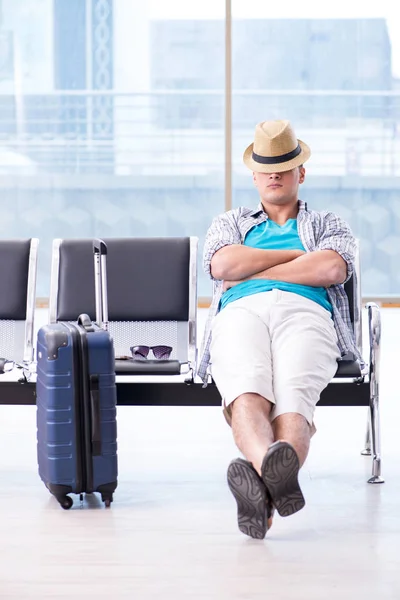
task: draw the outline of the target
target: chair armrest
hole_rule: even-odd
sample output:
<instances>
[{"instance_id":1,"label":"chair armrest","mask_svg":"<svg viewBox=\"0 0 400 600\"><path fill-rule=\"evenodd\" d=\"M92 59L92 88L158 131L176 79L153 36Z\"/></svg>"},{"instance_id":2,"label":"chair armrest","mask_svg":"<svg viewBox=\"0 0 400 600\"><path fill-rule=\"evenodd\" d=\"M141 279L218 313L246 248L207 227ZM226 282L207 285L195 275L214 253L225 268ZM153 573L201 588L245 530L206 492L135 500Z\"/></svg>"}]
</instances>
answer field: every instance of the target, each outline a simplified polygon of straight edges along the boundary
<instances>
[{"instance_id":1,"label":"chair armrest","mask_svg":"<svg viewBox=\"0 0 400 600\"><path fill-rule=\"evenodd\" d=\"M340 378L360 378L362 375L360 365L358 361L351 355L349 355L344 357L338 361L338 367L336 373L333 377Z\"/></svg>"},{"instance_id":2,"label":"chair armrest","mask_svg":"<svg viewBox=\"0 0 400 600\"><path fill-rule=\"evenodd\" d=\"M369 374L371 389L371 397L379 397L380 364L381 329L381 316L379 306L375 303L368 303L367 306L368 311L369 333L369 348L370 352L369 363Z\"/></svg>"}]
</instances>

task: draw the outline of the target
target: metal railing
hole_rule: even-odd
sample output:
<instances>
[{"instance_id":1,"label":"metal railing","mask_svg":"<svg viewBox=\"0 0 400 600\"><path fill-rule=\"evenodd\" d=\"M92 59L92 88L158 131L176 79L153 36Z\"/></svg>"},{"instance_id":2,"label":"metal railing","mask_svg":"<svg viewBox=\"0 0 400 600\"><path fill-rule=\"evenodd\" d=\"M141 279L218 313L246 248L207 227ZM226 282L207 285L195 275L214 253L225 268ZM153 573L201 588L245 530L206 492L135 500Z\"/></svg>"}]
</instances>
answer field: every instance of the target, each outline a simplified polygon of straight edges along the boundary
<instances>
[{"instance_id":1,"label":"metal railing","mask_svg":"<svg viewBox=\"0 0 400 600\"><path fill-rule=\"evenodd\" d=\"M27 94L20 96L0 95L0 173L38 174L43 173L96 173L100 171L120 175L172 174L183 175L207 175L224 171L224 94L222 90L165 90L148 93L123 93L111 91L59 91L39 95ZM299 137L306 139L313 149L313 175L400 175L400 91L375 91L233 90L232 97L233 142L232 147L233 174L240 174L242 170L241 158L243 150L252 138L255 123L266 118L290 118L295 124Z\"/></svg>"}]
</instances>

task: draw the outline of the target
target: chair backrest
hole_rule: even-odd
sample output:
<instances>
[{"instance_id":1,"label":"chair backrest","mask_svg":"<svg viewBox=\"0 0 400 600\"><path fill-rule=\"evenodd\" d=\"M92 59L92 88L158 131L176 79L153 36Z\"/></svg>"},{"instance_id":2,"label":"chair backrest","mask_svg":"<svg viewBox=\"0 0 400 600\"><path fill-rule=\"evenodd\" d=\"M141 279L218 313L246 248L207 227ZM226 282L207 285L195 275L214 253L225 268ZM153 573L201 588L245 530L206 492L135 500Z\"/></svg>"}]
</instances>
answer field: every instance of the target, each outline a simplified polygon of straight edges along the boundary
<instances>
[{"instance_id":1,"label":"chair backrest","mask_svg":"<svg viewBox=\"0 0 400 600\"><path fill-rule=\"evenodd\" d=\"M130 355L130 345L169 345L173 347L171 358L184 363L195 363L196 357L197 264L198 239L193 237L178 238L104 238L107 248L107 274L109 331L113 337L116 356ZM50 323L62 320L76 320L80 313L87 313L95 321L95 293L92 239L54 240L53 249L50 300Z\"/></svg>"},{"instance_id":2,"label":"chair backrest","mask_svg":"<svg viewBox=\"0 0 400 600\"><path fill-rule=\"evenodd\" d=\"M0 240L0 280L2 284L0 288L0 356L20 363L33 361L34 355L33 335L34 331L34 317L36 298L36 285L38 238L18 239Z\"/></svg>"},{"instance_id":3,"label":"chair backrest","mask_svg":"<svg viewBox=\"0 0 400 600\"><path fill-rule=\"evenodd\" d=\"M351 322L352 324L357 347L361 353L362 351L362 308L361 285L360 258L359 247L359 241L356 239L357 245L356 256L355 260L353 276L345 283L344 288L348 298Z\"/></svg>"}]
</instances>

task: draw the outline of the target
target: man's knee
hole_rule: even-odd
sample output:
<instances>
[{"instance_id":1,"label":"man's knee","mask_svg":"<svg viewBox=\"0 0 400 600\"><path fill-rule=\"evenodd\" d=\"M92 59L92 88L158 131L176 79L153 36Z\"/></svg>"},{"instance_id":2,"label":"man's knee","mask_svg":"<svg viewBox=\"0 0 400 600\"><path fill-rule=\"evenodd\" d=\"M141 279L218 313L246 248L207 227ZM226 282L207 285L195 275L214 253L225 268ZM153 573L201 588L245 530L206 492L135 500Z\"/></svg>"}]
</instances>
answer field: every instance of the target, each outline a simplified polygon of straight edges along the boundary
<instances>
[{"instance_id":1,"label":"man's knee","mask_svg":"<svg viewBox=\"0 0 400 600\"><path fill-rule=\"evenodd\" d=\"M268 418L270 414L273 407L273 404L267 399L261 395L256 393L244 393L239 396L232 402L230 407L232 416L240 415L240 413L245 412L256 412L262 411Z\"/></svg>"},{"instance_id":2,"label":"man's knee","mask_svg":"<svg viewBox=\"0 0 400 600\"><path fill-rule=\"evenodd\" d=\"M307 419L304 415L299 412L286 412L279 414L274 420L274 424L275 422L278 426L280 423L288 423L286 424L295 423L308 423Z\"/></svg>"},{"instance_id":3,"label":"man's knee","mask_svg":"<svg viewBox=\"0 0 400 600\"><path fill-rule=\"evenodd\" d=\"M303 414L295 412L289 412L280 414L274 418L273 417L272 425L274 432L277 437L283 432L292 432L295 434L300 431L309 433L311 437L315 433L315 429L312 419L311 423Z\"/></svg>"}]
</instances>

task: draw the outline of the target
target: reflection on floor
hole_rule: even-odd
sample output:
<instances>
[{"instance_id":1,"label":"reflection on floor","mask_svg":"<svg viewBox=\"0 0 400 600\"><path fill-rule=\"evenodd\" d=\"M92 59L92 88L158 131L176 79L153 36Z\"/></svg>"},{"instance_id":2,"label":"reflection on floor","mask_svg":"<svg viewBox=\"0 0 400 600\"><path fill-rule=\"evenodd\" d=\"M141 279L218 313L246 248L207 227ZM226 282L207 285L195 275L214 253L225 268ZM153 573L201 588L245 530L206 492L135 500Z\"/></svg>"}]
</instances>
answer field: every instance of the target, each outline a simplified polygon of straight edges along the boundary
<instances>
[{"instance_id":1,"label":"reflection on floor","mask_svg":"<svg viewBox=\"0 0 400 600\"><path fill-rule=\"evenodd\" d=\"M301 481L307 504L304 510L287 519L278 518L263 542L248 540L237 530L234 502L225 483L226 467L231 458L238 455L219 408L179 408L119 407L119 485L111 509L105 509L96 497L87 497L81 510L77 497L71 511L63 511L43 486L37 475L35 439L35 407L0 406L0 443L2 490L0 497L1 523L0 599L86 598L175 599L229 600L233 599L312 600L398 599L400 595L400 516L399 512L400 482L399 444L400 396L396 370L400 353L400 311L383 310L381 402L382 412L384 486L371 486L366 483L370 470L370 459L360 456L365 428L366 410L355 408L321 408L317 413L318 432L313 441L309 458L301 474Z\"/></svg>"}]
</instances>

